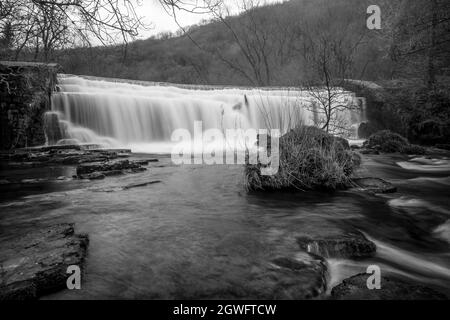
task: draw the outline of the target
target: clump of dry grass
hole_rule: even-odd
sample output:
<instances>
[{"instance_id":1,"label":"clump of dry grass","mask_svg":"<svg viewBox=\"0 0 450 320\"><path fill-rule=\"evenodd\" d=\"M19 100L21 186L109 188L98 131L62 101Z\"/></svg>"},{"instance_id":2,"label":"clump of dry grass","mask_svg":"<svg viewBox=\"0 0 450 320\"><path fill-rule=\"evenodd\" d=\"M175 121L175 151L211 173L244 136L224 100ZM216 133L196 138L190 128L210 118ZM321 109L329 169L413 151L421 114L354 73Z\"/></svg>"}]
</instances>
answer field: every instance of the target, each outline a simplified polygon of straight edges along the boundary
<instances>
[{"instance_id":1,"label":"clump of dry grass","mask_svg":"<svg viewBox=\"0 0 450 320\"><path fill-rule=\"evenodd\" d=\"M288 132L280 138L280 160L278 173L272 176L264 176L260 174L261 164L246 164L245 171L245 180L244 184L247 191L254 190L269 190L292 189L305 190L322 189L333 190L345 187L349 184L351 175L355 167L359 165L359 160L343 141L315 127L301 126Z\"/></svg>"}]
</instances>

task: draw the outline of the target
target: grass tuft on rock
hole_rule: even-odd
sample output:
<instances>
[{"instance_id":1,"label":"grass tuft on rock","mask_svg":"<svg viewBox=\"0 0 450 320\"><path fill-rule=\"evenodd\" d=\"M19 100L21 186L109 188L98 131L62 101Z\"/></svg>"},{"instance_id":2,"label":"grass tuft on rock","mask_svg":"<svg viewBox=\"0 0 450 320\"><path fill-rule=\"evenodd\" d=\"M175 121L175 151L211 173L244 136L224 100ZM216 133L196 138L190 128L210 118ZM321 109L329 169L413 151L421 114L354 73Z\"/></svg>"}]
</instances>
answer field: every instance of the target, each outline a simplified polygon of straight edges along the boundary
<instances>
[{"instance_id":1,"label":"grass tuft on rock","mask_svg":"<svg viewBox=\"0 0 450 320\"><path fill-rule=\"evenodd\" d=\"M426 151L426 149L418 145L410 144L408 140L404 137L400 135L389 130L383 130L377 132L373 134L364 142L363 147L377 150L381 152L390 153L394 153L396 152L410 154L424 154Z\"/></svg>"},{"instance_id":2,"label":"grass tuft on rock","mask_svg":"<svg viewBox=\"0 0 450 320\"><path fill-rule=\"evenodd\" d=\"M303 190L333 190L346 187L350 182L350 177L355 167L359 166L360 160L359 156L349 149L347 141L333 136L315 127L301 126L290 131L280 138L280 160L278 173L272 176L264 176L260 174L261 164L253 165L248 163L245 168L245 180L244 184L247 191L292 189Z\"/></svg>"}]
</instances>

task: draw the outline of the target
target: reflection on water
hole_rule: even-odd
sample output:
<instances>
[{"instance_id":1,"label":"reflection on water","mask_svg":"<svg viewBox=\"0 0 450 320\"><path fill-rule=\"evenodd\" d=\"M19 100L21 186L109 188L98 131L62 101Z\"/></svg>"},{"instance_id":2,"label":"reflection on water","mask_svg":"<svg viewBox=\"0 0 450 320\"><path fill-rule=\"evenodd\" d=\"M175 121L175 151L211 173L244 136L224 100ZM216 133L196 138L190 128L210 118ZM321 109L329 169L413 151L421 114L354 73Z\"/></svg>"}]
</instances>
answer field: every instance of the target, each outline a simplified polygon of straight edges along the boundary
<instances>
[{"instance_id":1,"label":"reflection on water","mask_svg":"<svg viewBox=\"0 0 450 320\"><path fill-rule=\"evenodd\" d=\"M376 264L381 267L382 275L392 273L426 283L448 294L450 286L450 253L448 243L448 187L440 181L448 181L448 173L410 171L395 165L401 159L376 156L365 164L371 174L394 182L400 191L391 195L377 196L351 191L333 193L244 193L242 186L243 166L172 166L169 158L161 158L159 163L151 164L146 172L89 182L68 181L47 183L46 190L32 190L27 197L3 198L0 204L0 231L5 232L25 232L26 228L66 221L75 222L77 232L87 232L90 237L87 268L82 291L61 291L46 298L191 298L245 297L251 288L255 287L254 274L276 256L296 256L300 251L295 239L302 235L317 236L353 227L365 233L379 247L376 256L367 260L353 261L336 258L328 260L329 272L329 288L351 275L365 271L368 265ZM160 179L161 183L123 191L119 186Z\"/></svg>"}]
</instances>

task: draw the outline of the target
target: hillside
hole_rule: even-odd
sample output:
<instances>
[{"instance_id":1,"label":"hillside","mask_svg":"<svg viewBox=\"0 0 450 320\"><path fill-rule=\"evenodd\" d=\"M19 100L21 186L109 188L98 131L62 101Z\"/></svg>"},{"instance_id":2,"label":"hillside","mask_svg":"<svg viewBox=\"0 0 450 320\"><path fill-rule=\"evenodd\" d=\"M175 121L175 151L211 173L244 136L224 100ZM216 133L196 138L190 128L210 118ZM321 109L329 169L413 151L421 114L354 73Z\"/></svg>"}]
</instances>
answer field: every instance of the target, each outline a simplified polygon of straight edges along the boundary
<instances>
[{"instance_id":1,"label":"hillside","mask_svg":"<svg viewBox=\"0 0 450 320\"><path fill-rule=\"evenodd\" d=\"M56 59L64 68L67 73L114 77L153 81L163 81L179 83L253 85L297 85L307 70L302 52L306 38L314 38L320 35L339 38L348 43L356 42L364 35L354 58L353 72L356 78L372 80L385 77L391 64L380 49L381 45L376 32L370 33L365 26L367 1L353 0L294 0L285 3L256 8L236 17L227 18L227 25L220 21L212 21L207 24L189 27L189 35L166 37L162 39L151 38L132 42L128 45L125 58L122 46L71 49L57 54ZM253 60L265 59L270 71L270 80L254 84L242 71L252 74L252 69L240 44L248 48ZM263 48L260 39L267 39ZM235 38L233 32L237 33L239 43ZM253 32L253 26L257 31Z\"/></svg>"}]
</instances>

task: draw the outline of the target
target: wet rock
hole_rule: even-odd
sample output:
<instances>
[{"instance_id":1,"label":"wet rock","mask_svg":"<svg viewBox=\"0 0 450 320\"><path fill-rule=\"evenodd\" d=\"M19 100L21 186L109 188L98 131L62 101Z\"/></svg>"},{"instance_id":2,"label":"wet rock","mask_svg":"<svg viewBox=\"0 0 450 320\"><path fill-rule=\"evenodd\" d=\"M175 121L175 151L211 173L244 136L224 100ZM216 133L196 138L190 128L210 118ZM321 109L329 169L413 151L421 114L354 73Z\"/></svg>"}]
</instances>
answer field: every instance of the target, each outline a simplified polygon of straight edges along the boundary
<instances>
[{"instance_id":1,"label":"wet rock","mask_svg":"<svg viewBox=\"0 0 450 320\"><path fill-rule=\"evenodd\" d=\"M19 182L23 184L36 183L43 181L45 180L43 179L37 179L33 178L35 179L23 179Z\"/></svg>"},{"instance_id":2,"label":"wet rock","mask_svg":"<svg viewBox=\"0 0 450 320\"><path fill-rule=\"evenodd\" d=\"M335 141L341 145L345 150L350 150L350 145L347 139L340 137L336 137L338 136L334 137Z\"/></svg>"},{"instance_id":3,"label":"wet rock","mask_svg":"<svg viewBox=\"0 0 450 320\"><path fill-rule=\"evenodd\" d=\"M381 288L370 290L367 287L367 280L370 275L365 273L361 273L344 280L342 283L334 287L331 292L332 299L347 300L444 300L448 299L445 295L432 289L422 285L414 284L396 278L383 276L381 278Z\"/></svg>"},{"instance_id":4,"label":"wet rock","mask_svg":"<svg viewBox=\"0 0 450 320\"><path fill-rule=\"evenodd\" d=\"M112 149L91 149L83 144L82 146L76 145L65 145L61 146L53 146L13 150L7 153L1 153L1 160L8 162L8 166L12 168L23 168L45 166L51 164L78 165L79 164L91 162L103 162L120 158L129 157L130 153L123 153L123 151L130 151L125 149L120 149L116 150Z\"/></svg>"},{"instance_id":5,"label":"wet rock","mask_svg":"<svg viewBox=\"0 0 450 320\"><path fill-rule=\"evenodd\" d=\"M326 277L327 269L325 261L319 257L315 257L305 252L299 252L293 257L278 257L272 260L261 270L255 270L255 275L249 286L253 292L250 297L260 299L308 299L316 297L326 291Z\"/></svg>"},{"instance_id":6,"label":"wet rock","mask_svg":"<svg viewBox=\"0 0 450 320\"><path fill-rule=\"evenodd\" d=\"M0 263L1 267L0 280L0 300L12 300L35 299L43 295L66 288L67 272L67 267L71 265L77 265L83 268L88 244L88 236L74 233L73 224L63 223L27 233L25 236L8 238L4 236L0 239Z\"/></svg>"},{"instance_id":7,"label":"wet rock","mask_svg":"<svg viewBox=\"0 0 450 320\"><path fill-rule=\"evenodd\" d=\"M435 147L439 149L446 150L450 150L450 144L436 144Z\"/></svg>"},{"instance_id":8,"label":"wet rock","mask_svg":"<svg viewBox=\"0 0 450 320\"><path fill-rule=\"evenodd\" d=\"M81 145L77 144L64 144L60 145L45 146L29 148L22 149L31 152L45 152L49 151L50 152L58 150L68 150L66 149L80 150L82 149Z\"/></svg>"},{"instance_id":9,"label":"wet rock","mask_svg":"<svg viewBox=\"0 0 450 320\"><path fill-rule=\"evenodd\" d=\"M358 150L359 153L364 154L371 154L378 155L381 153L378 150L374 149L368 149L362 148Z\"/></svg>"},{"instance_id":10,"label":"wet rock","mask_svg":"<svg viewBox=\"0 0 450 320\"><path fill-rule=\"evenodd\" d=\"M380 178L368 177L364 177L366 178L356 178L351 181L357 186L357 187L362 189L363 191L367 191L375 193L389 193L396 192L397 188L392 184Z\"/></svg>"},{"instance_id":11,"label":"wet rock","mask_svg":"<svg viewBox=\"0 0 450 320\"><path fill-rule=\"evenodd\" d=\"M144 167L136 167L138 168L133 168L125 170L124 171L128 173L136 173L148 170Z\"/></svg>"},{"instance_id":12,"label":"wet rock","mask_svg":"<svg viewBox=\"0 0 450 320\"><path fill-rule=\"evenodd\" d=\"M88 173L106 171L124 170L129 169L134 169L139 168L142 166L134 161L124 160L117 161L113 161L97 162L81 164L77 166L77 175L88 174Z\"/></svg>"},{"instance_id":13,"label":"wet rock","mask_svg":"<svg viewBox=\"0 0 450 320\"><path fill-rule=\"evenodd\" d=\"M130 184L122 188L125 189L129 189L139 187L143 187L152 184L159 183L162 181L158 180L153 180L155 181L151 181L139 183Z\"/></svg>"},{"instance_id":14,"label":"wet rock","mask_svg":"<svg viewBox=\"0 0 450 320\"><path fill-rule=\"evenodd\" d=\"M83 174L82 174L78 176L80 179L84 179L95 180L104 179L105 177L106 176L102 173L98 172L91 172L93 173Z\"/></svg>"},{"instance_id":15,"label":"wet rock","mask_svg":"<svg viewBox=\"0 0 450 320\"><path fill-rule=\"evenodd\" d=\"M317 236L313 238L307 237L300 237L296 239L301 249L313 254L326 258L334 257L345 258L363 258L372 257L376 251L376 245L365 237L361 232L354 230L356 231L343 232L340 234L325 234L321 237Z\"/></svg>"},{"instance_id":16,"label":"wet rock","mask_svg":"<svg viewBox=\"0 0 450 320\"><path fill-rule=\"evenodd\" d=\"M103 171L102 174L104 174L106 176L112 176L121 175L125 173L123 170L111 170L109 171Z\"/></svg>"}]
</instances>

